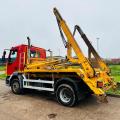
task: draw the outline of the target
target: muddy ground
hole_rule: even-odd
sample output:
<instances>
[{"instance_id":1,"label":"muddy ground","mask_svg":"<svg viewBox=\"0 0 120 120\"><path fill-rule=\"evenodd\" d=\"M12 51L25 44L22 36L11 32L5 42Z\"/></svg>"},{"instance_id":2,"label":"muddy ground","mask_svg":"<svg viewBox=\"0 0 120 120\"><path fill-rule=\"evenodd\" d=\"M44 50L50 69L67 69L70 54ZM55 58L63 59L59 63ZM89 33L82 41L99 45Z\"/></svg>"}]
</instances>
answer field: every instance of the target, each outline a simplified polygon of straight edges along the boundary
<instances>
[{"instance_id":1,"label":"muddy ground","mask_svg":"<svg viewBox=\"0 0 120 120\"><path fill-rule=\"evenodd\" d=\"M98 103L95 97L92 96L92 97L87 98L79 103L76 107L71 108L65 107L57 103L53 96L49 94L41 92L37 92L33 91L28 92L24 95L14 95L8 87L4 85L4 80L0 80L0 120L120 120L120 98L108 97L109 103L105 104L106 103Z\"/></svg>"}]
</instances>

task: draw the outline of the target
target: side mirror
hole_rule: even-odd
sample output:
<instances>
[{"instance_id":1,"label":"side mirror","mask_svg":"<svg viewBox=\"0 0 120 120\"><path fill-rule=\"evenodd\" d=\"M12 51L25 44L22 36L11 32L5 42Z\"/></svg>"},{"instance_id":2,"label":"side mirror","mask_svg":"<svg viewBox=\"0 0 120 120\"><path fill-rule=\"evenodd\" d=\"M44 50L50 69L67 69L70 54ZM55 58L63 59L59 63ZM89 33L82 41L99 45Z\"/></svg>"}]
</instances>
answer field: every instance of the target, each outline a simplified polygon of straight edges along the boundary
<instances>
[{"instance_id":1,"label":"side mirror","mask_svg":"<svg viewBox=\"0 0 120 120\"><path fill-rule=\"evenodd\" d=\"M6 58L5 60L6 53L5 49L2 56L2 61L5 62Z\"/></svg>"}]
</instances>

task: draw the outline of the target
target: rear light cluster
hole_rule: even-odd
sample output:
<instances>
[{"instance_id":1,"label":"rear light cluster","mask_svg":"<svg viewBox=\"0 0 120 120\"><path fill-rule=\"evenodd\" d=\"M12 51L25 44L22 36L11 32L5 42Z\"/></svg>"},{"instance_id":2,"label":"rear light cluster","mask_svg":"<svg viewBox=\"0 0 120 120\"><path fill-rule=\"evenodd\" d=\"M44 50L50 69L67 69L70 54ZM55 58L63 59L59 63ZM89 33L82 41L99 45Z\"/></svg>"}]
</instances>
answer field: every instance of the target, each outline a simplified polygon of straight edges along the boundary
<instances>
[{"instance_id":1,"label":"rear light cluster","mask_svg":"<svg viewBox=\"0 0 120 120\"><path fill-rule=\"evenodd\" d=\"M103 85L103 81L97 81L97 88L103 88L104 84Z\"/></svg>"}]
</instances>

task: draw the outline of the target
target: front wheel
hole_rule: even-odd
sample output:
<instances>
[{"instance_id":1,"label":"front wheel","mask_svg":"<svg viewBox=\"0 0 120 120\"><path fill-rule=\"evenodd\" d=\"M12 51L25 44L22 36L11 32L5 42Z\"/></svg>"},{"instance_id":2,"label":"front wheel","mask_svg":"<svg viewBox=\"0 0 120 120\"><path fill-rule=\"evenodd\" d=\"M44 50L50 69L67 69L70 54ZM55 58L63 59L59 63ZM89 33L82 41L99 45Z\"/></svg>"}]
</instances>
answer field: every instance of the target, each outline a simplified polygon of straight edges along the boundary
<instances>
[{"instance_id":1,"label":"front wheel","mask_svg":"<svg viewBox=\"0 0 120 120\"><path fill-rule=\"evenodd\" d=\"M20 88L20 84L18 80L16 79L17 80L13 80L11 84L11 89L14 94L22 94L23 93L23 89Z\"/></svg>"},{"instance_id":2,"label":"front wheel","mask_svg":"<svg viewBox=\"0 0 120 120\"><path fill-rule=\"evenodd\" d=\"M58 86L56 93L56 97L59 103L60 103L65 106L69 106L70 107L75 105L77 101L77 97L74 90L72 86L68 84L62 84Z\"/></svg>"}]
</instances>

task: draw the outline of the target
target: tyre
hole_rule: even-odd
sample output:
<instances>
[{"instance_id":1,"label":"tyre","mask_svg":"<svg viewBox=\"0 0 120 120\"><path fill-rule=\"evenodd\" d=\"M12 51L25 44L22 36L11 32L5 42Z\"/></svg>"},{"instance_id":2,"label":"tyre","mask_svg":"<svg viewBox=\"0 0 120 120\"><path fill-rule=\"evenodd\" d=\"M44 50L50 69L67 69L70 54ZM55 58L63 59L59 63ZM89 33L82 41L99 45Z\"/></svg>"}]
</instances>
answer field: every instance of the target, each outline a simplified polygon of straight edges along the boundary
<instances>
[{"instance_id":1,"label":"tyre","mask_svg":"<svg viewBox=\"0 0 120 120\"><path fill-rule=\"evenodd\" d=\"M23 93L23 89L20 88L20 84L18 80L16 79L12 81L11 85L11 89L14 94L22 94Z\"/></svg>"},{"instance_id":2,"label":"tyre","mask_svg":"<svg viewBox=\"0 0 120 120\"><path fill-rule=\"evenodd\" d=\"M58 102L63 105L66 106L72 107L73 106L77 103L77 97L75 93L75 91L71 85L67 84L60 84L57 89L56 92L56 97Z\"/></svg>"}]
</instances>

